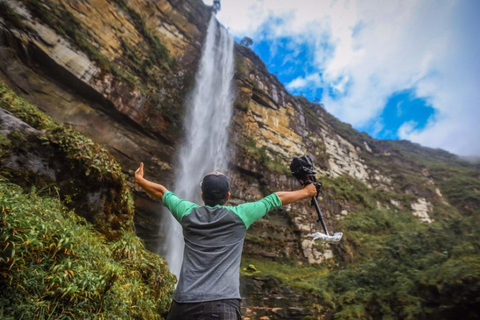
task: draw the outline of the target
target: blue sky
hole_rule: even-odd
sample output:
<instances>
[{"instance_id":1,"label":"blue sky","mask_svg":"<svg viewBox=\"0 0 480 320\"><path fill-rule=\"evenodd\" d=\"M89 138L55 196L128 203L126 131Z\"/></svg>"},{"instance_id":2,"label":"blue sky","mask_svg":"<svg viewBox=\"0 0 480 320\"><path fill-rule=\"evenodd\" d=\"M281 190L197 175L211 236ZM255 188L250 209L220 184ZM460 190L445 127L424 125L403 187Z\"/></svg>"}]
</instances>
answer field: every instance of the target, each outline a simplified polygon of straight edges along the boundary
<instances>
[{"instance_id":1,"label":"blue sky","mask_svg":"<svg viewBox=\"0 0 480 320\"><path fill-rule=\"evenodd\" d=\"M292 1L282 0L251 0L235 1L222 1L222 8L217 17L237 40L247 36L253 39L252 49L261 57L271 72L277 76L291 93L303 95L312 101L322 102L327 110L341 120L378 139L405 139L435 148L441 148L460 155L480 156L480 52L480 42L477 35L480 30L480 1L472 0L303 0Z\"/></svg>"}]
</instances>

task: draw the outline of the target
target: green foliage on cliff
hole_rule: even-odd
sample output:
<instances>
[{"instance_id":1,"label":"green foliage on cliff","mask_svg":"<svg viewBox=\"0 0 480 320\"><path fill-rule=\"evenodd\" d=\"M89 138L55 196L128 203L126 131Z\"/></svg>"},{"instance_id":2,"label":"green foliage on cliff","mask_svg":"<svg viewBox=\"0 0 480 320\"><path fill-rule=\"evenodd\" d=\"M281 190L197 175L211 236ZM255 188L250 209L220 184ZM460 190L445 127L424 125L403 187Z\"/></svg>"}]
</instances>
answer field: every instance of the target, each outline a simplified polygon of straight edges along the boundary
<instances>
[{"instance_id":1,"label":"green foliage on cliff","mask_svg":"<svg viewBox=\"0 0 480 320\"><path fill-rule=\"evenodd\" d=\"M7 153L10 148L11 144L11 143L10 139L9 139L0 133L0 160L2 156ZM1 129L1 124L0 127Z\"/></svg>"},{"instance_id":2,"label":"green foliage on cliff","mask_svg":"<svg viewBox=\"0 0 480 320\"><path fill-rule=\"evenodd\" d=\"M146 25L144 20L140 14L132 8L123 0L114 0L130 17L132 22L136 28L144 38L149 45L150 49L147 56L141 63L144 72L148 73L149 69L154 65L162 66L168 69L176 65L176 60L169 56L169 51L156 35L151 34ZM127 46L123 43L124 48Z\"/></svg>"},{"instance_id":3,"label":"green foliage on cliff","mask_svg":"<svg viewBox=\"0 0 480 320\"><path fill-rule=\"evenodd\" d=\"M462 213L468 215L477 214L480 210L480 173L477 166L462 160L456 156L443 150L427 148L421 146L407 141L387 141L382 143L387 145L389 149L396 152L405 158L428 170L429 175L440 189L445 198Z\"/></svg>"},{"instance_id":4,"label":"green foliage on cliff","mask_svg":"<svg viewBox=\"0 0 480 320\"><path fill-rule=\"evenodd\" d=\"M240 149L242 149L248 157L250 157L258 161L270 170L282 174L286 174L290 173L289 168L285 165L277 160L273 159L269 156L267 151L268 147L264 146L259 147L254 139L250 137L246 137L243 142L238 145Z\"/></svg>"},{"instance_id":5,"label":"green foliage on cliff","mask_svg":"<svg viewBox=\"0 0 480 320\"><path fill-rule=\"evenodd\" d=\"M431 223L422 223L410 211L410 205L419 195L387 192L368 187L363 183L348 176L343 176L333 179L323 178L322 203L349 204L349 216L334 222L334 230L344 232L344 238L339 245L323 245L318 243L313 246L319 251L330 250L334 252L335 259L318 266L298 265L291 262L263 261L248 258L243 261L245 276L259 277L274 276L281 280L280 286L290 286L295 293L305 296L314 295L321 303L316 308L320 314L332 313L334 319L456 319L459 314L466 319L475 319L480 311L480 217L477 212L464 216L454 207L436 201L431 215L440 218ZM386 204L392 199L396 200L401 206L378 209L377 203ZM254 273L248 272L247 264L253 264L258 271Z\"/></svg>"},{"instance_id":6,"label":"green foliage on cliff","mask_svg":"<svg viewBox=\"0 0 480 320\"><path fill-rule=\"evenodd\" d=\"M62 176L58 182L59 191L62 198L70 208L76 208L78 214L91 215L88 208L81 211L87 201L89 191L106 193L101 217L96 215L92 220L102 232L112 238L118 237L122 228L131 228L134 210L132 196L126 184L125 178L117 161L103 148L88 138L73 130L57 124L49 117L43 113L37 108L18 96L0 81L0 107L8 111L37 130L42 130L43 134L40 138L44 146L52 147L52 161L62 163L62 172L57 174ZM6 139L23 147L26 143L22 144L18 138L10 137L13 139ZM25 184L32 183L27 173ZM115 225L115 231L111 227Z\"/></svg>"},{"instance_id":7,"label":"green foliage on cliff","mask_svg":"<svg viewBox=\"0 0 480 320\"><path fill-rule=\"evenodd\" d=\"M393 319L416 319L426 317L455 318L455 314L461 314L468 319L474 319L480 307L480 238L477 234L480 226L480 217L457 217L450 220L434 222L430 224L421 224L409 213L396 213L389 211L376 210L354 213L341 222L341 229L345 231L345 249L353 254L352 263L345 264L346 268L333 271L330 275L330 284L339 300L344 302L337 309L339 319L352 319L361 306L364 310L362 316L376 316L391 314Z\"/></svg>"},{"instance_id":8,"label":"green foliage on cliff","mask_svg":"<svg viewBox=\"0 0 480 320\"><path fill-rule=\"evenodd\" d=\"M334 319L454 319L459 315L466 319L476 319L480 306L480 217L474 216L453 218L428 224L420 223L411 213L377 209L360 211L351 214L339 222L336 231L344 231L344 238L342 244L323 247L319 245L318 250L332 249L336 254L336 266L328 269L324 266L315 267L245 259L243 264L254 264L259 271L255 276L266 276L271 275L280 278L283 285L287 285L304 295L314 295L322 301L321 308L322 312L331 312Z\"/></svg>"},{"instance_id":9,"label":"green foliage on cliff","mask_svg":"<svg viewBox=\"0 0 480 320\"><path fill-rule=\"evenodd\" d=\"M170 274L163 259L147 251L139 239L132 232L124 232L117 241L108 241L87 222L65 207L55 198L39 195L34 189L29 193L24 193L20 187L11 183L0 177L0 274L0 319L159 319L168 309L174 281L174 276Z\"/></svg>"}]
</instances>

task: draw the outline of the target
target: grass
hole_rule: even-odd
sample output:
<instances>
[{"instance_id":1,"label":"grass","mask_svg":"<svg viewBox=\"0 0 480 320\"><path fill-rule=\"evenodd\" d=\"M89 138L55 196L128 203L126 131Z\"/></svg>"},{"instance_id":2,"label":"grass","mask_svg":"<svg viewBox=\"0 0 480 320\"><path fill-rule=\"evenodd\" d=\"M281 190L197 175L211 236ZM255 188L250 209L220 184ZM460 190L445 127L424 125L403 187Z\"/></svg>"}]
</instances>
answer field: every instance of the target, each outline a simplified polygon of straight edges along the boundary
<instances>
[{"instance_id":1,"label":"grass","mask_svg":"<svg viewBox=\"0 0 480 320\"><path fill-rule=\"evenodd\" d=\"M269 156L267 152L267 146L258 147L256 142L253 138L249 137L245 137L241 144L238 144L238 147L242 149L248 156L258 161L270 170L278 173L286 175L291 173L288 167L282 163L276 161Z\"/></svg>"},{"instance_id":2,"label":"grass","mask_svg":"<svg viewBox=\"0 0 480 320\"><path fill-rule=\"evenodd\" d=\"M335 253L335 267L300 265L284 261L266 261L245 257L242 262L243 276L250 277L266 277L271 276L279 279L278 286L287 286L305 296L316 295L324 308L332 312L334 319L411 319L434 318L449 319L460 313L467 319L475 319L480 306L480 237L477 232L480 226L480 220L478 216L463 217L457 214L457 218L428 224L419 223L417 219L408 212L394 212L386 210L360 210L338 222L338 231L344 231L343 243L330 247Z\"/></svg>"},{"instance_id":3,"label":"grass","mask_svg":"<svg viewBox=\"0 0 480 320\"><path fill-rule=\"evenodd\" d=\"M47 150L53 150L54 161L61 163L68 176L62 181L57 181L52 193L50 188L39 190L33 184L36 178L27 173L24 183L29 191L25 192L19 185L11 183L5 176L0 176L0 286L6 294L0 295L0 319L160 319L168 309L175 279L169 272L163 259L145 249L143 244L129 228L133 214L133 202L120 167L107 151L77 132L59 125L32 105L19 97L0 81L0 107L9 111L15 116L41 132L40 140ZM104 210L106 223L97 221L92 225L78 215L84 196L97 187L108 188ZM26 139L20 131L15 131L6 136L0 135L1 156L6 156L21 144L23 148L29 149L30 139ZM127 219L119 229L113 230L107 223L121 216Z\"/></svg>"},{"instance_id":4,"label":"grass","mask_svg":"<svg viewBox=\"0 0 480 320\"><path fill-rule=\"evenodd\" d=\"M39 195L33 188L30 193L26 193L17 185L10 183L4 178L0 176L0 226L2 230L0 234L0 286L5 294L0 295L0 318L5 319L85 319L89 318L104 319L161 319L161 315L167 311L173 287L174 277L169 273L164 260L145 250L143 244L133 233L125 231L117 241L109 241L99 233L86 221L67 208L58 199Z\"/></svg>"},{"instance_id":5,"label":"grass","mask_svg":"<svg viewBox=\"0 0 480 320\"><path fill-rule=\"evenodd\" d=\"M300 265L287 261L280 263L276 261L264 260L259 260L246 257L242 259L241 274L245 276L272 276L281 280L283 284L296 288L307 290L321 294L326 284L322 279L325 279L329 271L327 268L321 266L309 265ZM253 265L257 271L250 271L249 265Z\"/></svg>"}]
</instances>

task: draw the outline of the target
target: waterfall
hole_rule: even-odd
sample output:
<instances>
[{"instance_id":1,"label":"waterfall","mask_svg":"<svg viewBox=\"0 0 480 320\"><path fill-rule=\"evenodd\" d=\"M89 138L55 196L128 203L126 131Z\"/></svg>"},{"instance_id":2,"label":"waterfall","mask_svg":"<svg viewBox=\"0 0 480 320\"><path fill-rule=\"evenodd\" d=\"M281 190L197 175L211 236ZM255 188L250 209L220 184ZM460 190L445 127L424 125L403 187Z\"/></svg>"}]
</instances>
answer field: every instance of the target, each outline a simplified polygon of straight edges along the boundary
<instances>
[{"instance_id":1,"label":"waterfall","mask_svg":"<svg viewBox=\"0 0 480 320\"><path fill-rule=\"evenodd\" d=\"M184 125L186 132L186 139L179 153L179 164L176 172L174 192L181 198L201 204L201 192L199 184L204 175L215 170L224 172L227 168L228 158L227 150L228 134L228 128L232 112L232 106L234 98L232 83L234 72L233 38L228 34L227 30L218 23L214 15L211 16L198 71L196 75L194 88L190 95ZM166 235L166 252L165 257L168 262L170 270L178 277L180 272L183 256L183 248L184 244L181 226L169 213L165 212L166 221L162 222Z\"/></svg>"}]
</instances>

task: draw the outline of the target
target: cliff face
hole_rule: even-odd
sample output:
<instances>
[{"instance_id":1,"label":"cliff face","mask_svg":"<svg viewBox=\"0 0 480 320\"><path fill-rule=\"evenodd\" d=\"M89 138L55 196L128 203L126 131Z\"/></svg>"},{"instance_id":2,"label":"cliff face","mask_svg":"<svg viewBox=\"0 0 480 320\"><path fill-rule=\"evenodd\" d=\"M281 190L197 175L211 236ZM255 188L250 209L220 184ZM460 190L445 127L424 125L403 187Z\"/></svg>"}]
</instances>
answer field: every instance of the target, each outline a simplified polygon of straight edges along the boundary
<instances>
[{"instance_id":1,"label":"cliff face","mask_svg":"<svg viewBox=\"0 0 480 320\"><path fill-rule=\"evenodd\" d=\"M107 147L120 162L125 171L130 175L142 159L155 180L170 181L172 173L171 166L175 152L175 146L181 137L181 131L184 99L192 83L209 14L205 7L195 2L145 2L103 1L94 2L62 1L8 1L9 8L15 13L14 18L3 17L1 33L1 54L0 69L3 77L10 86L25 94L26 98L59 123L68 125ZM152 224L141 218L138 227L140 233L146 225L150 236L158 234L158 221ZM141 217L141 213L153 206L156 211L157 203L139 207L137 218Z\"/></svg>"},{"instance_id":2,"label":"cliff face","mask_svg":"<svg viewBox=\"0 0 480 320\"><path fill-rule=\"evenodd\" d=\"M35 0L10 0L0 15L0 75L8 85L59 123L70 126L106 148L117 159L125 173L131 176L140 161L145 161L148 178L171 185L176 160L176 151L182 140L182 123L185 101L192 86L211 10L200 1L98 0L83 1ZM291 95L250 49L237 45L235 49L236 63L236 98L230 133L232 155L229 168L232 182L232 203L239 203L259 198L273 191L297 189L299 184L289 173L288 165L293 157L310 153L318 171L318 178L324 185L319 200L330 230L339 230L345 218L359 211L387 210L392 213L409 212L425 223L457 216L478 214L480 203L480 170L443 151L424 148L407 142L377 141L339 121L327 113L322 106ZM337 265L354 260L356 246L345 244L335 247L314 243L310 234L322 230L313 208L302 203L283 208L262 219L251 227L245 245L245 255L253 259L286 259L302 264L316 264ZM152 251L156 251L163 238L159 231L159 204L137 191L135 221L137 230ZM270 278L257 278L249 288L269 287ZM459 184L467 189L461 196L456 190Z\"/></svg>"}]
</instances>

